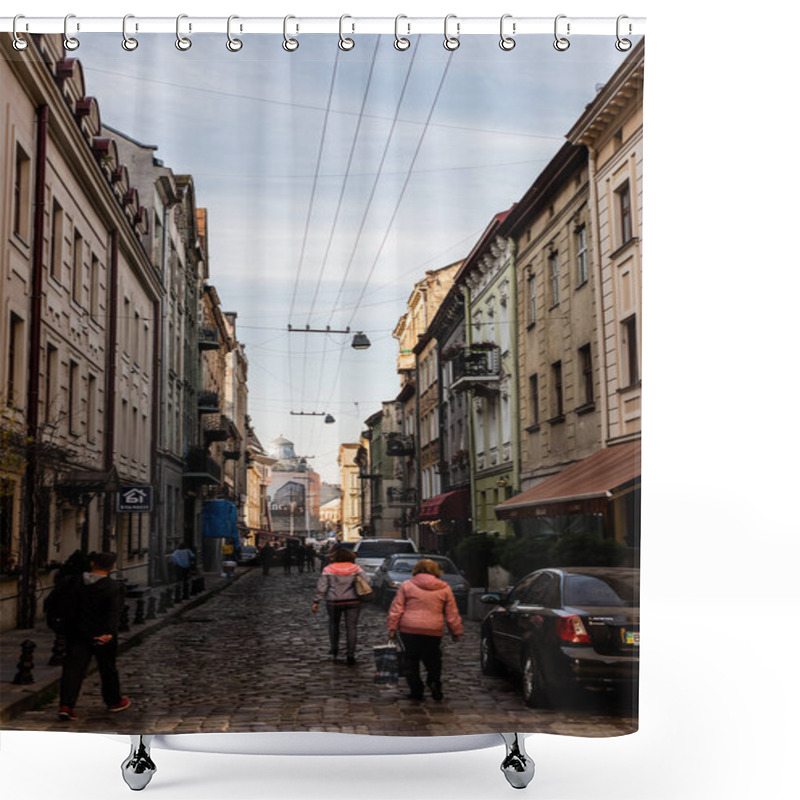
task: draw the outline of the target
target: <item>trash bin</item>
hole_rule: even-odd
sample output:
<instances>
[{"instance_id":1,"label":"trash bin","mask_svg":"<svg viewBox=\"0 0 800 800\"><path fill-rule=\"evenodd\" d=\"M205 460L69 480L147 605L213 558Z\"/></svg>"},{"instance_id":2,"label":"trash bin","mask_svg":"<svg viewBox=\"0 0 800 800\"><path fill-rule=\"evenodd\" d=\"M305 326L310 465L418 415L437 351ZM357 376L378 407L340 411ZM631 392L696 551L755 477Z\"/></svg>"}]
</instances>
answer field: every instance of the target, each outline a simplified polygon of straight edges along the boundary
<instances>
[{"instance_id":1,"label":"trash bin","mask_svg":"<svg viewBox=\"0 0 800 800\"><path fill-rule=\"evenodd\" d=\"M222 561L222 576L227 578L232 576L236 567L236 561Z\"/></svg>"}]
</instances>

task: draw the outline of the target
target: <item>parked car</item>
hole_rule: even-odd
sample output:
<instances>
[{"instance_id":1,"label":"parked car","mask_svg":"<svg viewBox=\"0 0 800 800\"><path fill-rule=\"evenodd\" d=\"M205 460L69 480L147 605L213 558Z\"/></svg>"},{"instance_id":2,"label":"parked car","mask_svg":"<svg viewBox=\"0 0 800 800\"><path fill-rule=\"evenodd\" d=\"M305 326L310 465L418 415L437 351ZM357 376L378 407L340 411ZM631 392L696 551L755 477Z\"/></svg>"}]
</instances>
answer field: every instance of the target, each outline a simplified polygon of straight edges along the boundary
<instances>
[{"instance_id":1,"label":"parked car","mask_svg":"<svg viewBox=\"0 0 800 800\"><path fill-rule=\"evenodd\" d=\"M387 557L396 554L412 554L417 553L417 547L411 539L360 539L355 545L353 549L356 555L356 564L362 568L370 580L375 572Z\"/></svg>"},{"instance_id":2,"label":"parked car","mask_svg":"<svg viewBox=\"0 0 800 800\"><path fill-rule=\"evenodd\" d=\"M254 566L258 559L258 552L256 547L247 545L241 547L237 560L237 564L243 566Z\"/></svg>"},{"instance_id":3,"label":"parked car","mask_svg":"<svg viewBox=\"0 0 800 800\"><path fill-rule=\"evenodd\" d=\"M449 558L433 554L396 554L385 559L375 572L371 582L376 595L376 601L386 608L390 606L401 583L411 578L413 568L420 559L430 559L436 562L442 569L441 579L451 585L460 613L466 613L470 586L468 581Z\"/></svg>"},{"instance_id":4,"label":"parked car","mask_svg":"<svg viewBox=\"0 0 800 800\"><path fill-rule=\"evenodd\" d=\"M508 592L485 594L480 600L494 606L482 623L480 649L481 668L484 674L495 674L504 668L521 677L522 692L525 703L532 707L544 705L569 688L627 688L638 679L639 633L638 569L606 567L575 568L543 569L527 575Z\"/></svg>"}]
</instances>

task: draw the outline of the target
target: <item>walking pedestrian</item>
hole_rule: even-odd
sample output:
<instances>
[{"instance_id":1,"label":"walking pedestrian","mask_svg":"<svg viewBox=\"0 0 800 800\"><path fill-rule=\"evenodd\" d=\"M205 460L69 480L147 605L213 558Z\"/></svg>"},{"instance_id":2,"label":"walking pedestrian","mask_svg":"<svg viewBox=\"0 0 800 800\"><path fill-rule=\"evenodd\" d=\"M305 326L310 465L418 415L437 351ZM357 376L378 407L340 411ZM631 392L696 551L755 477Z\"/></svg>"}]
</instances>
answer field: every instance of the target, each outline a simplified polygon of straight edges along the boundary
<instances>
[{"instance_id":1,"label":"walking pedestrian","mask_svg":"<svg viewBox=\"0 0 800 800\"><path fill-rule=\"evenodd\" d=\"M109 712L120 712L131 706L130 699L121 695L119 676L116 665L117 645L117 634L123 602L124 588L122 582L110 577L116 566L116 553L100 553L92 557L90 571L76 577L74 582L75 598L74 616L67 621L65 630L66 646L60 686L60 703L58 718L63 721L76 720L75 708L86 672L93 655L96 659L101 681L101 694Z\"/></svg>"},{"instance_id":2,"label":"walking pedestrian","mask_svg":"<svg viewBox=\"0 0 800 800\"><path fill-rule=\"evenodd\" d=\"M448 584L440 579L442 573L438 564L433 559L421 559L413 568L411 579L401 583L388 614L387 625L389 638L394 639L398 632L405 652L404 668L410 692L409 699L422 700L424 695L424 685L420 675L420 661L424 665L426 672L426 682L436 702L443 700L442 681L442 662L441 641L444 631L445 622L454 641L459 641L463 633L463 625L452 590Z\"/></svg>"},{"instance_id":3,"label":"walking pedestrian","mask_svg":"<svg viewBox=\"0 0 800 800\"><path fill-rule=\"evenodd\" d=\"M282 556L282 560L284 568L284 575L291 575L292 555L292 550L291 546L287 543L283 549Z\"/></svg>"},{"instance_id":4,"label":"walking pedestrian","mask_svg":"<svg viewBox=\"0 0 800 800\"><path fill-rule=\"evenodd\" d=\"M367 577L360 567L355 564L355 554L343 548L333 551L331 563L323 569L317 584L311 611L316 614L322 599L326 600L329 626L330 653L336 660L339 650L341 620L344 619L346 642L346 660L348 665L356 664L357 628L361 603L355 588L355 577L360 574L366 581Z\"/></svg>"},{"instance_id":5,"label":"walking pedestrian","mask_svg":"<svg viewBox=\"0 0 800 800\"><path fill-rule=\"evenodd\" d=\"M273 547L268 543L263 546L260 556L262 571L262 575L268 576L271 568L273 556Z\"/></svg>"},{"instance_id":6,"label":"walking pedestrian","mask_svg":"<svg viewBox=\"0 0 800 800\"><path fill-rule=\"evenodd\" d=\"M316 555L313 544L309 543L305 545L305 552L306 562L308 566L308 572L315 572L315 561Z\"/></svg>"},{"instance_id":7,"label":"walking pedestrian","mask_svg":"<svg viewBox=\"0 0 800 800\"><path fill-rule=\"evenodd\" d=\"M171 554L171 561L175 565L178 575L178 579L185 588L188 583L195 557L194 553L186 542L182 542Z\"/></svg>"},{"instance_id":8,"label":"walking pedestrian","mask_svg":"<svg viewBox=\"0 0 800 800\"><path fill-rule=\"evenodd\" d=\"M295 549L295 555L299 573L302 574L304 570L305 558L305 549L303 543L297 543Z\"/></svg>"}]
</instances>

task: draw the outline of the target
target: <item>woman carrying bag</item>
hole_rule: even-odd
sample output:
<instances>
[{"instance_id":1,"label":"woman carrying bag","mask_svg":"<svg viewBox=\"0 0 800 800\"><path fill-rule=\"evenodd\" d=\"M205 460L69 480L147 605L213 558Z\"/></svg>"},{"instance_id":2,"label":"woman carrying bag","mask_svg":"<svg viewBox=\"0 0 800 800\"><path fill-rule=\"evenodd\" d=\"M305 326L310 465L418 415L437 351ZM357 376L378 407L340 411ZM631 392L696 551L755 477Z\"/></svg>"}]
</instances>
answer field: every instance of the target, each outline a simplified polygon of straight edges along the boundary
<instances>
[{"instance_id":1,"label":"woman carrying bag","mask_svg":"<svg viewBox=\"0 0 800 800\"><path fill-rule=\"evenodd\" d=\"M341 622L344 617L346 640L346 658L348 666L356 663L355 654L357 639L357 627L360 611L360 598L356 588L357 575L366 582L366 576L362 569L354 563L356 557L354 553L343 548L338 548L333 552L331 563L323 569L318 581L311 611L317 614L322 598L326 600L329 621L330 651L335 660L338 655Z\"/></svg>"},{"instance_id":2,"label":"woman carrying bag","mask_svg":"<svg viewBox=\"0 0 800 800\"><path fill-rule=\"evenodd\" d=\"M448 584L440 579L441 571L437 563L429 559L421 559L414 567L411 579L401 584L390 608L387 621L389 639L394 639L398 631L404 648L404 671L410 690L409 699L423 700L424 685L420 675L420 662L425 665L427 684L435 701L441 701L443 697L441 680L442 664L441 643L445 622L454 641L459 641L463 632L463 625L452 590Z\"/></svg>"}]
</instances>

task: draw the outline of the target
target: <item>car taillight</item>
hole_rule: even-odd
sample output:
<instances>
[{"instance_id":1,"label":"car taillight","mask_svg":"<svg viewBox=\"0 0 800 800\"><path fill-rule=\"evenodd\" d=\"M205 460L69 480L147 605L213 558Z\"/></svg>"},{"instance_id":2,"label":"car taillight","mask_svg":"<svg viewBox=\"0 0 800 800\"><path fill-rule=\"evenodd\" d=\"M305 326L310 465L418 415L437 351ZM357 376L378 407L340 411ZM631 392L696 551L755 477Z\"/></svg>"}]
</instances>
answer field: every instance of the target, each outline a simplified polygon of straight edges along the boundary
<instances>
[{"instance_id":1,"label":"car taillight","mask_svg":"<svg viewBox=\"0 0 800 800\"><path fill-rule=\"evenodd\" d=\"M560 639L567 642L577 644L591 644L591 639L580 617L576 615L559 618L557 624L557 632Z\"/></svg>"}]
</instances>

